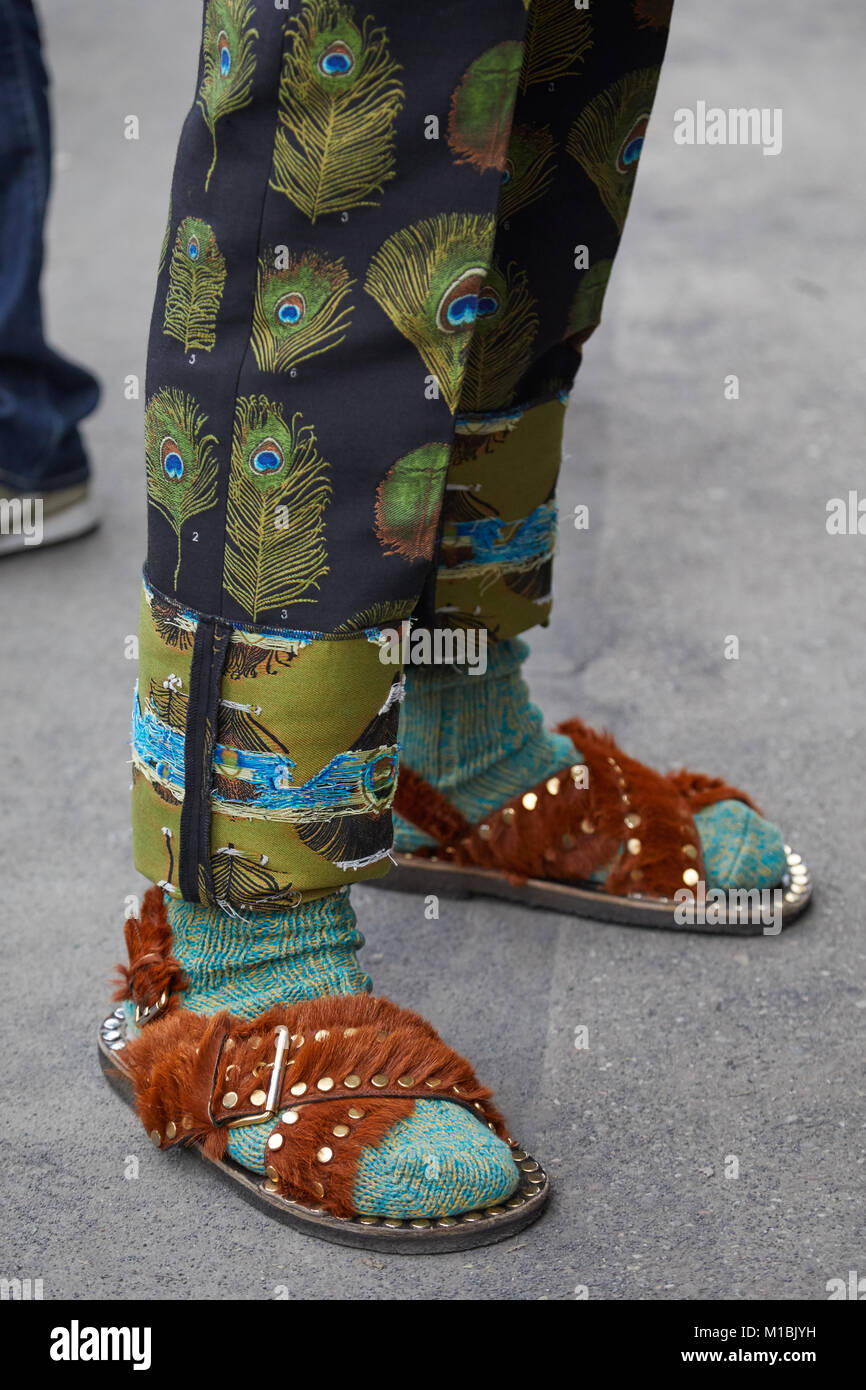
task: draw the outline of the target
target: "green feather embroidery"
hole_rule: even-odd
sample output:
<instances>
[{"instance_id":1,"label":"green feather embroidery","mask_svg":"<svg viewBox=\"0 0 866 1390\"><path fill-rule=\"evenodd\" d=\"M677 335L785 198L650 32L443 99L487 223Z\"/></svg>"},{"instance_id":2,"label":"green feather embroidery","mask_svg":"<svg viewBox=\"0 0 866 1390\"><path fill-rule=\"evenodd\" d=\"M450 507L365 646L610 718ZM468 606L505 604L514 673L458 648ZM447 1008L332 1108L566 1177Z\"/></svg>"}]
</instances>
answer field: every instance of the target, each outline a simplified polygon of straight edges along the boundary
<instances>
[{"instance_id":1,"label":"green feather embroidery","mask_svg":"<svg viewBox=\"0 0 866 1390\"><path fill-rule=\"evenodd\" d=\"M342 635L359 632L374 628L387 628L392 627L409 618L417 606L417 598L413 597L405 600L380 601L357 613L334 629L334 634Z\"/></svg>"},{"instance_id":2,"label":"green feather embroidery","mask_svg":"<svg viewBox=\"0 0 866 1390\"><path fill-rule=\"evenodd\" d=\"M524 49L524 59L520 82L521 91L525 93L529 86L574 74L576 63L592 45L590 17L587 13L576 9L573 0L533 0L528 17Z\"/></svg>"},{"instance_id":3,"label":"green feather embroidery","mask_svg":"<svg viewBox=\"0 0 866 1390\"><path fill-rule=\"evenodd\" d=\"M637 168L659 75L659 68L648 68L627 74L591 101L583 110L572 127L567 142L567 150L581 165L598 188L601 199L620 231L623 227L631 198Z\"/></svg>"},{"instance_id":4,"label":"green feather embroidery","mask_svg":"<svg viewBox=\"0 0 866 1390\"><path fill-rule=\"evenodd\" d=\"M212 227L199 219L187 217L178 228L171 260L164 318L164 333L180 341L188 353L192 348L210 352L215 344L217 319L226 280L226 265L217 243Z\"/></svg>"},{"instance_id":5,"label":"green feather embroidery","mask_svg":"<svg viewBox=\"0 0 866 1390\"><path fill-rule=\"evenodd\" d=\"M481 308L480 300L495 232L495 218L486 214L449 213L439 215L403 229L388 238L370 262L365 287L403 335L413 343L436 381L451 411L456 411L473 327Z\"/></svg>"},{"instance_id":6,"label":"green feather embroidery","mask_svg":"<svg viewBox=\"0 0 866 1390\"><path fill-rule=\"evenodd\" d=\"M212 138L213 158L206 177L205 186L206 192L217 161L216 125L221 118L248 105L251 98L252 82L256 65L253 40L259 37L258 31L251 26L255 11L251 0L209 0L205 19L203 43L203 73L198 102Z\"/></svg>"},{"instance_id":7,"label":"green feather embroidery","mask_svg":"<svg viewBox=\"0 0 866 1390\"><path fill-rule=\"evenodd\" d=\"M485 52L470 65L452 96L449 116L448 141L458 163L471 163L481 171L493 168L504 171L522 57L522 45L516 41L505 41Z\"/></svg>"},{"instance_id":8,"label":"green feather embroidery","mask_svg":"<svg viewBox=\"0 0 866 1390\"><path fill-rule=\"evenodd\" d=\"M366 17L361 28L354 23L354 9L335 0L304 0L301 14L287 23L289 41L279 91L279 125L276 133L271 187L281 192L314 223L321 215L379 203L385 183L394 178L394 123L404 101L403 87L394 75L401 69L390 57L385 30Z\"/></svg>"},{"instance_id":9,"label":"green feather embroidery","mask_svg":"<svg viewBox=\"0 0 866 1390\"><path fill-rule=\"evenodd\" d=\"M495 264L489 269L479 296L479 314L472 337L460 399L460 412L470 413L499 409L511 402L517 382L530 365L532 348L538 326L534 300L529 291L526 274L512 264L504 275Z\"/></svg>"},{"instance_id":10,"label":"green feather embroidery","mask_svg":"<svg viewBox=\"0 0 866 1390\"><path fill-rule=\"evenodd\" d=\"M145 412L146 468L149 501L165 517L177 537L177 562L174 574L174 586L176 591L181 559L181 535L184 522L214 506L217 499L217 483L216 436L203 433L208 420L194 399L175 389L165 389L151 398Z\"/></svg>"},{"instance_id":11,"label":"green feather embroidery","mask_svg":"<svg viewBox=\"0 0 866 1390\"><path fill-rule=\"evenodd\" d=\"M432 558L451 447L444 443L430 443L415 450L398 460L378 485L375 509L375 527L377 536L386 554L398 554L411 561Z\"/></svg>"},{"instance_id":12,"label":"green feather embroidery","mask_svg":"<svg viewBox=\"0 0 866 1390\"><path fill-rule=\"evenodd\" d=\"M313 252L289 256L286 268L275 269L275 252L269 251L259 260L257 288L253 312L252 347L259 369L273 372L287 371L299 363L320 354L343 341L351 320L351 305L345 302L354 283L342 260L330 261Z\"/></svg>"},{"instance_id":13,"label":"green feather embroidery","mask_svg":"<svg viewBox=\"0 0 866 1390\"><path fill-rule=\"evenodd\" d=\"M578 347L587 339L600 322L602 305L613 264L611 258L599 261L590 267L582 277L569 312L566 336Z\"/></svg>"},{"instance_id":14,"label":"green feather embroidery","mask_svg":"<svg viewBox=\"0 0 866 1390\"><path fill-rule=\"evenodd\" d=\"M329 466L318 453L313 428L302 424L298 412L287 423L281 406L261 395L238 399L228 488L227 535L223 586L254 622L265 612L292 602L313 602L313 597L302 597L328 570L323 532L323 513L332 493L327 477Z\"/></svg>"},{"instance_id":15,"label":"green feather embroidery","mask_svg":"<svg viewBox=\"0 0 866 1390\"><path fill-rule=\"evenodd\" d=\"M160 251L160 255L158 267L158 274L161 274L165 267L167 256L172 224L172 200L170 196L168 214L163 238Z\"/></svg>"},{"instance_id":16,"label":"green feather embroidery","mask_svg":"<svg viewBox=\"0 0 866 1390\"><path fill-rule=\"evenodd\" d=\"M523 126L513 128L509 142L498 209L498 220L503 223L518 211L536 201L547 193L552 182L556 166L554 157L555 143L548 127L538 128Z\"/></svg>"}]
</instances>

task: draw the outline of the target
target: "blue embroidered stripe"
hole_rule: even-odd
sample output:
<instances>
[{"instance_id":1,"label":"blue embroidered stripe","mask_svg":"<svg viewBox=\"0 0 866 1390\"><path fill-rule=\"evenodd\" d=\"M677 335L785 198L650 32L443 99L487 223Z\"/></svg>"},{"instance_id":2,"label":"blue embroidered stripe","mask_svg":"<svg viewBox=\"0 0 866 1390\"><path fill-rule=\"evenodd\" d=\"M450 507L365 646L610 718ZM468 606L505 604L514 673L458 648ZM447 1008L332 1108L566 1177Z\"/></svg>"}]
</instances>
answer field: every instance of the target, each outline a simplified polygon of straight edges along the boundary
<instances>
[{"instance_id":1,"label":"blue embroidered stripe","mask_svg":"<svg viewBox=\"0 0 866 1390\"><path fill-rule=\"evenodd\" d=\"M553 554L555 548L557 512L555 501L540 504L528 517L516 523L504 521L497 517L456 523L447 540L471 544L472 558L444 570L443 578L477 566L494 564L506 568L518 567L534 562L540 563ZM503 541L503 534L516 525L516 529Z\"/></svg>"},{"instance_id":2,"label":"blue embroidered stripe","mask_svg":"<svg viewBox=\"0 0 866 1390\"><path fill-rule=\"evenodd\" d=\"M277 819L302 824L314 823L339 815L365 814L387 810L393 801L399 744L340 753L308 781L297 787L291 785L293 763L283 755L251 752L218 743L214 747L214 772L250 789L251 796L234 798L212 791L212 806L237 814L241 808L245 816L257 819ZM144 775L169 787L181 799L184 786L184 734L161 721L150 709L141 709L136 687L132 724L133 761Z\"/></svg>"}]
</instances>

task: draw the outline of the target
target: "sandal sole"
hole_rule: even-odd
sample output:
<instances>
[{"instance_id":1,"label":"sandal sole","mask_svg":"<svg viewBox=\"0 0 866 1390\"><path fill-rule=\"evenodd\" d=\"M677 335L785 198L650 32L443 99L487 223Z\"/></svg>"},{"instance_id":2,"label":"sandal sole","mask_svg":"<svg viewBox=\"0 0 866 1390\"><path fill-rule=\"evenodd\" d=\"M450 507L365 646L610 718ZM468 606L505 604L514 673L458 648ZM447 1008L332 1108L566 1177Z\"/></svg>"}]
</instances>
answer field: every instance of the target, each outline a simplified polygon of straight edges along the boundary
<instances>
[{"instance_id":1,"label":"sandal sole","mask_svg":"<svg viewBox=\"0 0 866 1390\"><path fill-rule=\"evenodd\" d=\"M322 1210L312 1209L281 1196L269 1181L229 1160L206 1159L199 1148L189 1147L186 1152L195 1153L224 1180L232 1184L238 1195L270 1216L308 1236L346 1246L398 1254L443 1253L469 1249L506 1240L529 1226L542 1215L550 1194L549 1180L540 1165L528 1154L518 1149L512 1151L521 1176L520 1187L503 1204L446 1218L393 1220L384 1218L338 1218ZM131 1077L121 1061L126 1041L126 1026L123 1008L118 1008L104 1021L99 1030L98 1051L101 1068L110 1087L134 1112L136 1107Z\"/></svg>"},{"instance_id":2,"label":"sandal sole","mask_svg":"<svg viewBox=\"0 0 866 1390\"><path fill-rule=\"evenodd\" d=\"M694 909L684 922L676 919L677 906L673 900L615 896L588 885L575 885L531 878L513 884L502 871L457 865L435 858L394 852L395 867L383 877L366 881L364 887L426 895L433 894L455 898L487 896L571 915L582 916L625 925L711 934L740 935L765 935L765 925L760 912L750 908L732 913L722 907L719 922L707 923L694 920ZM782 893L781 928L785 929L806 910L814 894L811 874L801 858L785 845L788 867L781 883L774 891Z\"/></svg>"}]
</instances>

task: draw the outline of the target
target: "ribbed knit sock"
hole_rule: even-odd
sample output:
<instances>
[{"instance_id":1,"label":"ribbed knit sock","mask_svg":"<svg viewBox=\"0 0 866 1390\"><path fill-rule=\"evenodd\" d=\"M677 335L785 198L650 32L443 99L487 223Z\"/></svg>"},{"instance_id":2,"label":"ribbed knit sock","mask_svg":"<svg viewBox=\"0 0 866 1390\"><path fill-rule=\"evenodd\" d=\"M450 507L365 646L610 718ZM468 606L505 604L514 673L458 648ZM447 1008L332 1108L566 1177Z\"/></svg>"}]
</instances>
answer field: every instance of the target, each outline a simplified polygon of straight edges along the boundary
<instances>
[{"instance_id":1,"label":"ribbed knit sock","mask_svg":"<svg viewBox=\"0 0 866 1390\"><path fill-rule=\"evenodd\" d=\"M418 774L438 788L470 822L476 822L518 793L575 761L574 745L568 737L546 730L542 713L532 702L521 669L529 650L526 642L516 639L489 644L487 669L483 675L472 675L452 666L411 667L407 673L407 692L400 723L401 759ZM412 825L395 814L395 848L410 851L430 841Z\"/></svg>"},{"instance_id":2,"label":"ribbed knit sock","mask_svg":"<svg viewBox=\"0 0 866 1390\"><path fill-rule=\"evenodd\" d=\"M407 693L400 724L401 759L423 778L438 788L472 824L512 798L581 757L569 738L545 729L542 712L532 702L521 669L530 649L523 640L513 639L489 645L487 671L480 676L449 666L412 667L407 674ZM787 866L782 832L743 803L731 800L714 804L694 815L702 842L707 888L770 888L778 885ZM431 841L408 822L395 814L395 849L409 852ZM610 866L603 866L591 876L599 882L606 878Z\"/></svg>"},{"instance_id":3,"label":"ribbed knit sock","mask_svg":"<svg viewBox=\"0 0 866 1390\"><path fill-rule=\"evenodd\" d=\"M183 900L166 899L167 916L172 930L174 954L183 966L189 982L183 997L184 1007L199 1015L227 1009L240 1018L250 1019L278 1004L286 1005L328 994L354 994L371 991L371 980L360 968L355 953L365 944L349 899L348 887L329 895L303 904L291 911L254 913L234 918L223 912Z\"/></svg>"},{"instance_id":4,"label":"ribbed knit sock","mask_svg":"<svg viewBox=\"0 0 866 1390\"><path fill-rule=\"evenodd\" d=\"M173 935L173 951L190 981L183 995L183 1006L200 1015L226 1010L248 1020L278 1004L286 1005L328 994L368 993L372 982L359 966L354 953L364 944L346 888L286 912L257 913L237 918L190 902L167 899L167 912ZM519 1179L509 1148L474 1115L462 1107L433 1099L416 1101L413 1114L396 1124L377 1146L364 1149L358 1164L353 1197L358 1214L399 1218L440 1217L496 1204L513 1194ZM228 1157L258 1173L266 1172L266 1143L274 1121L229 1130Z\"/></svg>"}]
</instances>

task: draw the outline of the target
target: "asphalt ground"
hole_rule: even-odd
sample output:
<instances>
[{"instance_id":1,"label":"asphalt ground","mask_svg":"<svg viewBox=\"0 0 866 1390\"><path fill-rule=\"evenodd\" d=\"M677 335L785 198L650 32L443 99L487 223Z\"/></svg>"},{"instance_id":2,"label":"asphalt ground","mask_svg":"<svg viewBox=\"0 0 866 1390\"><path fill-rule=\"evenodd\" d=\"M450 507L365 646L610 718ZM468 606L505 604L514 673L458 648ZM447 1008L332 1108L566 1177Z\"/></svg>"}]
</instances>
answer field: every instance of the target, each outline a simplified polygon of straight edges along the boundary
<instances>
[{"instance_id":1,"label":"asphalt ground","mask_svg":"<svg viewBox=\"0 0 866 1390\"><path fill-rule=\"evenodd\" d=\"M53 341L101 374L105 400L88 428L103 526L91 539L2 564L3 908L3 1275L43 1279L44 1298L259 1299L287 1285L293 1298L500 1300L677 1300L826 1299L828 1283L864 1261L864 1087L863 782L866 538L827 534L826 505L863 484L863 193L857 128L864 19L860 3L681 3L603 326L589 345L568 418L554 623L533 636L532 687L552 720L575 714L613 729L627 750L660 766L698 766L748 788L809 862L819 885L812 912L788 934L744 940L623 928L481 900L443 905L439 921L426 921L421 900L360 889L354 896L368 944L361 958L380 992L426 1014L491 1084L519 1139L543 1160L555 1189L548 1216L514 1241L468 1253L409 1259L342 1250L287 1231L233 1198L192 1156L158 1154L104 1084L94 1055L95 1028L108 1009L110 968L121 955L125 898L143 888L131 865L126 759L133 670L125 638L136 631L144 510L141 403L124 398L126 375L143 374L147 326L177 133L194 87L200 8L196 0L42 0L57 122L57 174L45 291ZM674 111L697 103L783 109L783 150L675 144ZM590 506L588 531L568 524L577 504ZM127 114L139 115L141 139L123 138ZM739 399L724 398L727 375L739 376ZM739 659L725 659L728 637L739 638Z\"/></svg>"}]
</instances>

